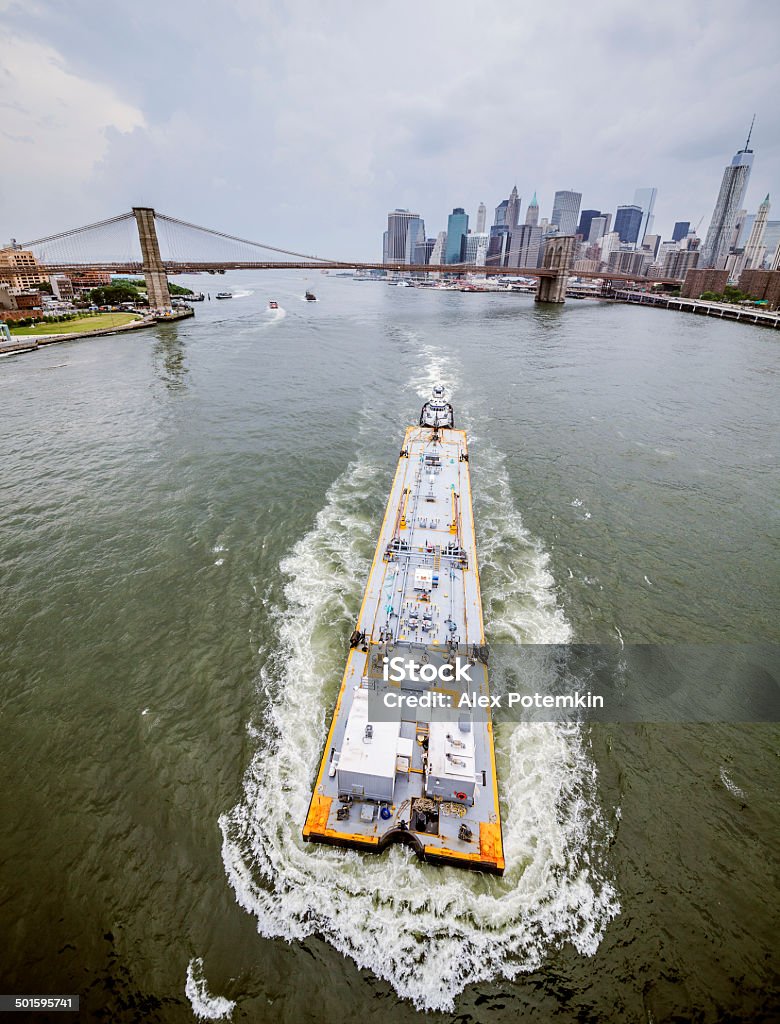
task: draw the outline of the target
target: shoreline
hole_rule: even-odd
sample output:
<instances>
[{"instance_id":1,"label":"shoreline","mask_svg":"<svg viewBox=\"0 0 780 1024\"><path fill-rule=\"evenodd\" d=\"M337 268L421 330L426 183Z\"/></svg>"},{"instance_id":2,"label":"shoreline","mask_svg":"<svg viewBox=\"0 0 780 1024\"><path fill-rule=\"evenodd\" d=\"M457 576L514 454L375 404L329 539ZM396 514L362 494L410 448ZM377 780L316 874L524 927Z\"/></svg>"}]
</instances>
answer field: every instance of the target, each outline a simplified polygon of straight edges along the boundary
<instances>
[{"instance_id":1,"label":"shoreline","mask_svg":"<svg viewBox=\"0 0 780 1024\"><path fill-rule=\"evenodd\" d=\"M148 316L123 325L91 331L84 331L69 333L34 336L18 336L12 343L0 346L0 357L29 353L50 345L91 338L104 337L149 328L161 323L177 322L194 316L194 310L161 317Z\"/></svg>"},{"instance_id":2,"label":"shoreline","mask_svg":"<svg viewBox=\"0 0 780 1024\"><path fill-rule=\"evenodd\" d=\"M600 297L602 301L617 302L632 305L654 306L661 308L707 316L775 329L780 328L780 311L775 312L704 300L671 296L654 295L650 293L622 291L617 293L612 297Z\"/></svg>"}]
</instances>

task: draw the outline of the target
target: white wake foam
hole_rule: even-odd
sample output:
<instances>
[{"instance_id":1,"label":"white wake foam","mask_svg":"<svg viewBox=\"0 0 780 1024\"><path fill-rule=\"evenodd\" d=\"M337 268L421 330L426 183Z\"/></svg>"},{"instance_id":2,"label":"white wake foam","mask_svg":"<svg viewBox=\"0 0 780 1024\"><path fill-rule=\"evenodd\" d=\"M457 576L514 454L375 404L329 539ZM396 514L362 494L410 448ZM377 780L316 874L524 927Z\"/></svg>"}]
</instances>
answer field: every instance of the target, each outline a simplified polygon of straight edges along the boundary
<instances>
[{"instance_id":1,"label":"white wake foam","mask_svg":"<svg viewBox=\"0 0 780 1024\"><path fill-rule=\"evenodd\" d=\"M389 983L420 1009L453 1009L455 996L473 982L535 969L552 948L569 941L584 955L595 952L607 923L619 910L616 894L602 870L607 836L598 811L595 769L576 725L508 725L497 730L496 745L507 869L502 879L420 863L408 849L395 846L379 857L303 843L301 835L330 712L340 683L346 651L334 638L346 638L356 619L378 527L374 496L390 484L366 459L360 459L332 485L314 526L280 566L287 577L285 606L276 610L276 645L259 679L267 701L262 721L249 728L259 746L246 776L244 799L221 819L223 864L240 905L256 916L261 935L298 941L316 932L338 950ZM513 503L501 454L480 448L480 478L476 514L486 620L490 638L510 642L567 642L572 631L557 603L547 555L528 534ZM447 381L446 366L431 351L425 380L414 383L421 397L428 397L431 382Z\"/></svg>"},{"instance_id":2,"label":"white wake foam","mask_svg":"<svg viewBox=\"0 0 780 1024\"><path fill-rule=\"evenodd\" d=\"M223 1019L230 1016L235 1006L235 1002L219 996L213 996L208 992L207 985L203 971L203 963L202 958L193 958L188 965L185 987L185 993L190 1001L194 1014L198 1019L207 1020L214 1020Z\"/></svg>"},{"instance_id":3,"label":"white wake foam","mask_svg":"<svg viewBox=\"0 0 780 1024\"><path fill-rule=\"evenodd\" d=\"M739 800L746 800L746 792L734 782L729 775L724 765L720 767L720 777L723 784L728 791Z\"/></svg>"},{"instance_id":4,"label":"white wake foam","mask_svg":"<svg viewBox=\"0 0 780 1024\"><path fill-rule=\"evenodd\" d=\"M457 365L447 353L438 346L424 342L418 332L402 326L399 331L415 348L415 364L418 368L418 372L408 384L408 389L413 390L421 398L426 399L430 398L433 386L439 384L444 386L450 399L458 384Z\"/></svg>"}]
</instances>

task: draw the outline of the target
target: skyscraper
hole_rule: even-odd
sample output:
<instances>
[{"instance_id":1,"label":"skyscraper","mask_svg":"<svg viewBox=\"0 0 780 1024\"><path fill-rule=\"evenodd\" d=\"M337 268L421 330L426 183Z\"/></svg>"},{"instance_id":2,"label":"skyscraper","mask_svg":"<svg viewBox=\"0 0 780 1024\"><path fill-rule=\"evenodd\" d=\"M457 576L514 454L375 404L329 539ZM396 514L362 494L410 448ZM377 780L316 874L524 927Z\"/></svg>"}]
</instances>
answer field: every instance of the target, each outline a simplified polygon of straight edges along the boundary
<instances>
[{"instance_id":1,"label":"skyscraper","mask_svg":"<svg viewBox=\"0 0 780 1024\"><path fill-rule=\"evenodd\" d=\"M707 268L722 269L725 263L735 218L742 205L750 174L753 158L753 152L749 147L752 125L744 148L735 154L730 165L725 168L718 196L704 244L700 266Z\"/></svg>"},{"instance_id":2,"label":"skyscraper","mask_svg":"<svg viewBox=\"0 0 780 1024\"><path fill-rule=\"evenodd\" d=\"M780 220L768 220L766 226L764 237L764 246L766 247L768 254L772 255L780 244ZM776 266L772 269L778 269ZM774 259L771 261L774 263Z\"/></svg>"},{"instance_id":3,"label":"skyscraper","mask_svg":"<svg viewBox=\"0 0 780 1024\"><path fill-rule=\"evenodd\" d=\"M538 226L539 222L539 207L537 199L535 191L527 209L525 221L526 225L534 227Z\"/></svg>"},{"instance_id":4,"label":"skyscraper","mask_svg":"<svg viewBox=\"0 0 780 1024\"><path fill-rule=\"evenodd\" d=\"M590 243L595 243L607 232L608 226L608 221L606 216L603 214L592 218L590 222L588 235L584 240Z\"/></svg>"},{"instance_id":5,"label":"skyscraper","mask_svg":"<svg viewBox=\"0 0 780 1024\"><path fill-rule=\"evenodd\" d=\"M506 216L506 222L511 232L519 224L520 202L516 185L512 189L508 202Z\"/></svg>"},{"instance_id":6,"label":"skyscraper","mask_svg":"<svg viewBox=\"0 0 780 1024\"><path fill-rule=\"evenodd\" d=\"M681 249L669 251L664 258L662 269L662 276L666 278L674 278L679 280L683 280L688 270L697 267L700 256L700 253L694 250L686 250Z\"/></svg>"},{"instance_id":7,"label":"skyscraper","mask_svg":"<svg viewBox=\"0 0 780 1024\"><path fill-rule=\"evenodd\" d=\"M504 266L505 264L510 238L508 227L504 224L494 224L490 229L486 264L490 266Z\"/></svg>"},{"instance_id":8,"label":"skyscraper","mask_svg":"<svg viewBox=\"0 0 780 1024\"><path fill-rule=\"evenodd\" d=\"M440 266L444 264L444 255L446 247L447 235L446 231L441 231L438 234L430 256L430 265Z\"/></svg>"},{"instance_id":9,"label":"skyscraper","mask_svg":"<svg viewBox=\"0 0 780 1024\"><path fill-rule=\"evenodd\" d=\"M620 239L616 231L604 233L601 239L601 260L606 263L613 251L619 248L620 243Z\"/></svg>"},{"instance_id":10,"label":"skyscraper","mask_svg":"<svg viewBox=\"0 0 780 1024\"><path fill-rule=\"evenodd\" d=\"M769 194L760 205L745 250L744 269L760 269L765 255L764 238L770 205L769 200Z\"/></svg>"},{"instance_id":11,"label":"skyscraper","mask_svg":"<svg viewBox=\"0 0 780 1024\"><path fill-rule=\"evenodd\" d=\"M432 253L436 240L432 238L426 238L423 242L419 242L415 247L412 262L417 265L421 265L430 263Z\"/></svg>"},{"instance_id":12,"label":"skyscraper","mask_svg":"<svg viewBox=\"0 0 780 1024\"><path fill-rule=\"evenodd\" d=\"M675 222L674 228L671 241L678 242L686 238L690 228L690 222Z\"/></svg>"},{"instance_id":13,"label":"skyscraper","mask_svg":"<svg viewBox=\"0 0 780 1024\"><path fill-rule=\"evenodd\" d=\"M593 219L601 216L601 212L596 210L583 210L580 215L579 223L577 227L577 234L580 234L585 241L589 240L590 229Z\"/></svg>"},{"instance_id":14,"label":"skyscraper","mask_svg":"<svg viewBox=\"0 0 780 1024\"><path fill-rule=\"evenodd\" d=\"M550 223L557 225L559 234L566 235L572 235L576 233L577 224L582 194L568 190L562 190L555 193L552 216Z\"/></svg>"},{"instance_id":15,"label":"skyscraper","mask_svg":"<svg viewBox=\"0 0 780 1024\"><path fill-rule=\"evenodd\" d=\"M503 199L495 208L495 215L493 219L493 226L495 227L506 226L507 222L507 208L509 205L509 199Z\"/></svg>"},{"instance_id":16,"label":"skyscraper","mask_svg":"<svg viewBox=\"0 0 780 1024\"><path fill-rule=\"evenodd\" d=\"M506 266L522 268L537 268L540 247L542 240L542 232L539 227L530 225L521 225L514 228L511 233L510 246Z\"/></svg>"},{"instance_id":17,"label":"skyscraper","mask_svg":"<svg viewBox=\"0 0 780 1024\"><path fill-rule=\"evenodd\" d=\"M413 227L414 238L417 239L420 221L419 215L406 210L396 209L388 214L387 238L384 247L384 262L397 263L410 262L407 258L408 248L409 226L412 221L418 222Z\"/></svg>"},{"instance_id":18,"label":"skyscraper","mask_svg":"<svg viewBox=\"0 0 780 1024\"><path fill-rule=\"evenodd\" d=\"M476 233L481 234L485 232L486 218L486 208L484 202L480 202L477 213Z\"/></svg>"},{"instance_id":19,"label":"skyscraper","mask_svg":"<svg viewBox=\"0 0 780 1024\"><path fill-rule=\"evenodd\" d=\"M468 231L468 216L463 208L454 208L448 218L447 239L445 253L445 263L454 264L462 261L464 241Z\"/></svg>"},{"instance_id":20,"label":"skyscraper","mask_svg":"<svg viewBox=\"0 0 780 1024\"><path fill-rule=\"evenodd\" d=\"M638 239L643 217L643 209L637 205L625 205L617 207L614 229L618 234L622 243L636 244Z\"/></svg>"},{"instance_id":21,"label":"skyscraper","mask_svg":"<svg viewBox=\"0 0 780 1024\"><path fill-rule=\"evenodd\" d=\"M424 221L419 217L415 216L408 221L406 240L404 255L404 262L412 265L415 261L415 250L418 245L424 245L426 236Z\"/></svg>"},{"instance_id":22,"label":"skyscraper","mask_svg":"<svg viewBox=\"0 0 780 1024\"><path fill-rule=\"evenodd\" d=\"M750 214L744 209L740 209L736 215L728 246L729 249L739 247L744 248L750 235L756 215Z\"/></svg>"},{"instance_id":23,"label":"skyscraper","mask_svg":"<svg viewBox=\"0 0 780 1024\"><path fill-rule=\"evenodd\" d=\"M485 233L470 233L465 236L463 251L463 262L471 265L484 266L486 261L489 239L489 235Z\"/></svg>"},{"instance_id":24,"label":"skyscraper","mask_svg":"<svg viewBox=\"0 0 780 1024\"><path fill-rule=\"evenodd\" d=\"M643 212L642 221L640 225L637 241L640 247L644 239L645 234L653 232L653 219L654 207L657 195L657 189L653 187L635 189L634 205L640 207Z\"/></svg>"},{"instance_id":25,"label":"skyscraper","mask_svg":"<svg viewBox=\"0 0 780 1024\"><path fill-rule=\"evenodd\" d=\"M770 268L772 271L776 271L780 269L780 242L778 242Z\"/></svg>"}]
</instances>

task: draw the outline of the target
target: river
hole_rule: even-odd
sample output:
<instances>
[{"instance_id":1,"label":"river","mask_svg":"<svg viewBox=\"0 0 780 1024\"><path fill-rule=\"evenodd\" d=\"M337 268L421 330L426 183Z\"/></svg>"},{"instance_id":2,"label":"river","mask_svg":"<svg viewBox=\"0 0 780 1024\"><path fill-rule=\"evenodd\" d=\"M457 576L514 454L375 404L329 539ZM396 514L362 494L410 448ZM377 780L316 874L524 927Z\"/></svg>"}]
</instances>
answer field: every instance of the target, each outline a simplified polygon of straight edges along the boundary
<instances>
[{"instance_id":1,"label":"river","mask_svg":"<svg viewBox=\"0 0 780 1024\"><path fill-rule=\"evenodd\" d=\"M775 1020L780 1013L777 973L778 726L769 724L500 725L496 733L508 872L501 879L421 865L399 846L379 858L302 844L300 831L403 432L436 381L444 382L469 437L486 627L491 641L513 643L747 643L779 640L778 489L780 338L768 330L661 310L583 301L538 308L527 295L432 292L323 275L242 273L181 281L212 293L191 321L1 359L0 645L3 684L0 694L2 992L79 992L84 1020L185 1022L232 1008L232 1021L568 1021Z\"/></svg>"}]
</instances>

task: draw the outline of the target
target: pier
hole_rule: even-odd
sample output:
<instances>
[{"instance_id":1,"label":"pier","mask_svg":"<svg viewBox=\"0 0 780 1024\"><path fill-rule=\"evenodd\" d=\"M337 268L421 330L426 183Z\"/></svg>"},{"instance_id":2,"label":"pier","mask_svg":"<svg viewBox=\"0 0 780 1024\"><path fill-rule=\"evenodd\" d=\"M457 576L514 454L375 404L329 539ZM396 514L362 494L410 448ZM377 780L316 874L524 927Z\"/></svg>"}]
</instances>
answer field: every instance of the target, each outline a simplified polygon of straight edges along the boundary
<instances>
[{"instance_id":1,"label":"pier","mask_svg":"<svg viewBox=\"0 0 780 1024\"><path fill-rule=\"evenodd\" d=\"M724 319L777 329L780 327L780 313L748 307L724 303L630 290L619 290L606 297L619 301L642 305L649 305Z\"/></svg>"}]
</instances>

